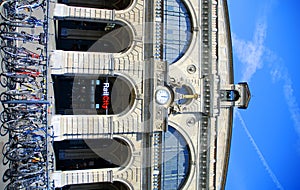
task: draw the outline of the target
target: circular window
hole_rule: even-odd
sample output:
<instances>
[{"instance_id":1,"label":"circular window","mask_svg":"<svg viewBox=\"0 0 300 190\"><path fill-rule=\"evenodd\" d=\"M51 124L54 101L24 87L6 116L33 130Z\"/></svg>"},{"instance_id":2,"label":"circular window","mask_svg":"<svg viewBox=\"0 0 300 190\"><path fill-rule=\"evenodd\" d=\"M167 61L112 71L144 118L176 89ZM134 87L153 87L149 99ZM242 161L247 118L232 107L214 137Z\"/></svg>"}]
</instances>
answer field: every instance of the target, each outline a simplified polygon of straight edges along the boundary
<instances>
[{"instance_id":1,"label":"circular window","mask_svg":"<svg viewBox=\"0 0 300 190\"><path fill-rule=\"evenodd\" d=\"M189 95L193 94L193 92L191 88L185 85L181 86L183 87L177 88L176 87L175 92L179 94L180 96L185 95ZM181 105L183 104L187 104L191 102L192 100L193 99L183 98L178 100L177 99L177 103Z\"/></svg>"}]
</instances>

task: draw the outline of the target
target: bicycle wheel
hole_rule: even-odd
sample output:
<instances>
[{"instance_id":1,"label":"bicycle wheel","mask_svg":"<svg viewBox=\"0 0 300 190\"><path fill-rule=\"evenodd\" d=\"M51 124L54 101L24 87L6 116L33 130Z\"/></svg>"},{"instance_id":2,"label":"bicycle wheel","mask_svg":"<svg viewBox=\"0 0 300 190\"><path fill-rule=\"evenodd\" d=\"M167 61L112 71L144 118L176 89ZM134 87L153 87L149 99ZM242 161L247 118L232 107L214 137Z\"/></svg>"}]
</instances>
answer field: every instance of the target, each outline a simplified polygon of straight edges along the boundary
<instances>
[{"instance_id":1,"label":"bicycle wheel","mask_svg":"<svg viewBox=\"0 0 300 190\"><path fill-rule=\"evenodd\" d=\"M9 78L8 81L7 89L8 88L11 90L16 89L16 82L12 80Z\"/></svg>"},{"instance_id":2,"label":"bicycle wheel","mask_svg":"<svg viewBox=\"0 0 300 190\"><path fill-rule=\"evenodd\" d=\"M2 178L3 182L6 182L12 178L10 169L7 169L4 173Z\"/></svg>"},{"instance_id":3,"label":"bicycle wheel","mask_svg":"<svg viewBox=\"0 0 300 190\"><path fill-rule=\"evenodd\" d=\"M2 72L0 75L0 82L1 86L5 88L6 86L7 88L8 83L8 79Z\"/></svg>"},{"instance_id":4,"label":"bicycle wheel","mask_svg":"<svg viewBox=\"0 0 300 190\"><path fill-rule=\"evenodd\" d=\"M10 160L3 156L2 161L3 165L7 165L10 161Z\"/></svg>"},{"instance_id":5,"label":"bicycle wheel","mask_svg":"<svg viewBox=\"0 0 300 190\"><path fill-rule=\"evenodd\" d=\"M5 73L1 73L0 76L0 82L1 86L5 87L3 88L8 87L10 89L15 89L16 85L16 82L20 83L24 82L26 77L28 78L30 76L24 75L19 75L12 73L9 72Z\"/></svg>"},{"instance_id":6,"label":"bicycle wheel","mask_svg":"<svg viewBox=\"0 0 300 190\"><path fill-rule=\"evenodd\" d=\"M0 100L3 101L11 100L10 94L9 96L6 92L2 92L0 95Z\"/></svg>"},{"instance_id":7,"label":"bicycle wheel","mask_svg":"<svg viewBox=\"0 0 300 190\"><path fill-rule=\"evenodd\" d=\"M25 148L15 148L13 149L12 149L6 152L4 155L8 160L13 161L19 161L26 160L31 156L28 154L32 153Z\"/></svg>"},{"instance_id":8,"label":"bicycle wheel","mask_svg":"<svg viewBox=\"0 0 300 190\"><path fill-rule=\"evenodd\" d=\"M10 70L10 66L9 62L8 62L4 59L2 57L1 64L1 69L2 73L9 72Z\"/></svg>"},{"instance_id":9,"label":"bicycle wheel","mask_svg":"<svg viewBox=\"0 0 300 190\"><path fill-rule=\"evenodd\" d=\"M0 13L3 19L10 22L21 21L26 20L30 15L31 17L31 11L28 13L30 13L29 15L22 13L18 13L21 11L16 11L16 5L17 1L7 1L3 2L0 8Z\"/></svg>"},{"instance_id":10,"label":"bicycle wheel","mask_svg":"<svg viewBox=\"0 0 300 190\"><path fill-rule=\"evenodd\" d=\"M5 33L9 31L9 30L8 26L4 23L1 23L0 26L0 33Z\"/></svg>"},{"instance_id":11,"label":"bicycle wheel","mask_svg":"<svg viewBox=\"0 0 300 190\"><path fill-rule=\"evenodd\" d=\"M6 47L2 47L3 52L10 58L10 57L15 58L26 58L27 56L26 52L25 54L24 51L25 53L25 48L19 48L15 46L4 46Z\"/></svg>"},{"instance_id":12,"label":"bicycle wheel","mask_svg":"<svg viewBox=\"0 0 300 190\"><path fill-rule=\"evenodd\" d=\"M10 142L6 142L3 146L2 149L2 153L3 155L8 151L10 150Z\"/></svg>"},{"instance_id":13,"label":"bicycle wheel","mask_svg":"<svg viewBox=\"0 0 300 190\"><path fill-rule=\"evenodd\" d=\"M9 111L5 109L6 110L3 110L0 114L0 120L3 124L4 123L12 119L13 116L12 115Z\"/></svg>"},{"instance_id":14,"label":"bicycle wheel","mask_svg":"<svg viewBox=\"0 0 300 190\"><path fill-rule=\"evenodd\" d=\"M8 131L9 133L8 127L6 123L2 123L0 127L0 135L3 136L7 135Z\"/></svg>"}]
</instances>

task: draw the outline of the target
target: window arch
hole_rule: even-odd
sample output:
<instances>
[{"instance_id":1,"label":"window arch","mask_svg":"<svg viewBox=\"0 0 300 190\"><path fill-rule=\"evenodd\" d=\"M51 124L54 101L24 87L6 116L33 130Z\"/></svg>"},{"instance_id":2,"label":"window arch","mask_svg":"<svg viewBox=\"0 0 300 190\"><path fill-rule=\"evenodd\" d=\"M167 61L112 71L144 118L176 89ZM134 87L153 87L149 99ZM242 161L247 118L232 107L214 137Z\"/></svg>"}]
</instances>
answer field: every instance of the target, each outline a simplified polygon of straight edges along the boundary
<instances>
[{"instance_id":1,"label":"window arch","mask_svg":"<svg viewBox=\"0 0 300 190\"><path fill-rule=\"evenodd\" d=\"M161 185L161 189L180 189L185 183L190 171L190 150L186 141L182 135L174 128L172 126L168 126L168 130L162 136L162 164Z\"/></svg>"},{"instance_id":2,"label":"window arch","mask_svg":"<svg viewBox=\"0 0 300 190\"><path fill-rule=\"evenodd\" d=\"M105 22L95 22L80 20L56 20L56 49L60 50L69 51L84 51L95 52L118 53L127 51L130 47L132 43L132 37L133 35L129 27L123 23Z\"/></svg>"},{"instance_id":3,"label":"window arch","mask_svg":"<svg viewBox=\"0 0 300 190\"><path fill-rule=\"evenodd\" d=\"M56 114L69 115L111 115L120 114L129 111L132 107L134 103L135 97L135 93L134 88L130 82L123 77L116 75L112 76L104 75L84 75L66 74L64 75L52 75L53 85L54 85L55 107Z\"/></svg>"},{"instance_id":4,"label":"window arch","mask_svg":"<svg viewBox=\"0 0 300 190\"><path fill-rule=\"evenodd\" d=\"M60 170L64 171L68 170L89 169L96 169L109 168L124 167L128 164L131 158L131 151L129 145L124 141L115 137L114 139L81 139L71 140L55 141L53 144L55 154L56 164L56 170Z\"/></svg>"},{"instance_id":5,"label":"window arch","mask_svg":"<svg viewBox=\"0 0 300 190\"><path fill-rule=\"evenodd\" d=\"M164 0L164 12L163 16L164 22L164 36L163 42L164 46L163 51L163 60L168 62L170 65L178 60L184 55L188 48L191 42L192 32L192 23L190 14L185 4L180 0Z\"/></svg>"},{"instance_id":6,"label":"window arch","mask_svg":"<svg viewBox=\"0 0 300 190\"><path fill-rule=\"evenodd\" d=\"M119 10L123 10L127 8L132 4L133 0L88 0L90 1L82 0L58 0L58 3L62 3L67 5L70 6L85 7L92 8L107 9L114 10L112 9Z\"/></svg>"},{"instance_id":7,"label":"window arch","mask_svg":"<svg viewBox=\"0 0 300 190\"><path fill-rule=\"evenodd\" d=\"M130 190L130 188L128 186L121 182L116 181L112 183L108 182L95 183L83 184L78 184L68 185L61 188L56 188L56 190Z\"/></svg>"}]
</instances>

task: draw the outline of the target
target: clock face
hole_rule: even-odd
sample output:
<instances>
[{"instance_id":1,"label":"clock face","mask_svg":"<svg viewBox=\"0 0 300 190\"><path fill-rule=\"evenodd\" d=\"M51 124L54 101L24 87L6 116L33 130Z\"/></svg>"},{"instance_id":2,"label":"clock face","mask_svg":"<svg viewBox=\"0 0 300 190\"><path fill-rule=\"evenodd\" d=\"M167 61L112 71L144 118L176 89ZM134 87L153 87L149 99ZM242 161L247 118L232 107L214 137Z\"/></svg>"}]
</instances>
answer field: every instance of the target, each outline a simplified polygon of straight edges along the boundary
<instances>
[{"instance_id":1,"label":"clock face","mask_svg":"<svg viewBox=\"0 0 300 190\"><path fill-rule=\"evenodd\" d=\"M156 95L156 99L157 103L163 105L167 103L169 101L170 97L170 92L169 94L168 90L164 89L159 89L158 91L157 89Z\"/></svg>"}]
</instances>

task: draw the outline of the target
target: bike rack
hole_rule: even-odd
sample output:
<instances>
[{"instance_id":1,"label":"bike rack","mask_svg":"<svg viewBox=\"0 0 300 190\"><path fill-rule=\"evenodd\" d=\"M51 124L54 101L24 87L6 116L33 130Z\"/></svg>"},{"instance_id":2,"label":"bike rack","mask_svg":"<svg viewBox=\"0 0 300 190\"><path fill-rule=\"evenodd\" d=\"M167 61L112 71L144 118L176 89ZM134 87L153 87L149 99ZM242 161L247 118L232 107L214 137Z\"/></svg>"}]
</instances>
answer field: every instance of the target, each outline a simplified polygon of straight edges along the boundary
<instances>
[{"instance_id":1,"label":"bike rack","mask_svg":"<svg viewBox=\"0 0 300 190\"><path fill-rule=\"evenodd\" d=\"M53 141L53 137L50 133L51 128L48 122L48 108L51 103L48 99L48 83L49 53L48 45L49 33L49 16L50 10L49 6L50 4L50 0L46 0L42 1L43 5L41 6L40 1L36 4L28 5L21 5L17 7L18 3L22 4L22 1L12 0L7 0L2 2L0 6L0 17L2 17L0 24L3 24L4 28L6 32L13 31L19 28L21 29L28 28L32 31L37 31L34 29L42 26L41 23L43 24L43 32L39 34L39 43L31 43L36 45L38 49L42 45L44 50L45 55L43 60L40 61L46 63L44 64L36 66L38 70L42 67L46 74L42 76L38 76L36 80L46 81L45 82L44 94L42 99L30 99L18 100L10 99L2 101L1 102L5 111L7 109L4 105L12 106L20 104L31 105L35 104L44 105L40 108L40 111L44 111L45 115L41 115L44 117L43 122L37 124L41 128L45 128L45 155L43 155L45 167L45 173L40 175L44 180L41 188L46 189L54 189L54 183L50 180L50 176L49 172L53 169L53 154L50 154L48 147ZM4 44L6 42L8 43L6 45L18 46L20 42L21 44L26 46L26 41L17 41L12 38L3 39ZM1 68L3 72L4 70L14 66L8 62L17 58L22 59L19 57L13 57L7 54L8 60L4 60L8 63L4 63L6 68ZM38 7L42 7L42 19L39 21L36 17L32 16L35 11ZM5 86L6 90L10 90L10 88L16 88L16 85L23 83L19 81L13 81L8 77L5 79L16 84ZM3 15L7 9L5 8L10 9L6 11L15 11L13 18L14 19L10 19L9 16ZM29 11L29 15L19 15L18 11L22 10L27 8ZM20 173L21 178L11 177L10 182L16 182L17 185L20 185L17 180L22 180L22 176ZM27 186L34 185L41 185L36 183L33 179L31 184L27 184ZM9 131L9 143L12 137ZM25 115L23 119L22 117L22 122L27 119ZM26 20L18 19L20 18L26 18ZM5 67L2 63L0 67ZM13 135L18 135L16 131ZM7 7L11 5L15 5L12 7ZM10 160L9 162L14 162ZM18 187L13 186L14 188ZM29 175L28 173L25 175Z\"/></svg>"}]
</instances>

